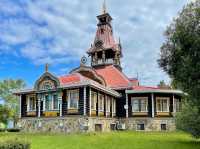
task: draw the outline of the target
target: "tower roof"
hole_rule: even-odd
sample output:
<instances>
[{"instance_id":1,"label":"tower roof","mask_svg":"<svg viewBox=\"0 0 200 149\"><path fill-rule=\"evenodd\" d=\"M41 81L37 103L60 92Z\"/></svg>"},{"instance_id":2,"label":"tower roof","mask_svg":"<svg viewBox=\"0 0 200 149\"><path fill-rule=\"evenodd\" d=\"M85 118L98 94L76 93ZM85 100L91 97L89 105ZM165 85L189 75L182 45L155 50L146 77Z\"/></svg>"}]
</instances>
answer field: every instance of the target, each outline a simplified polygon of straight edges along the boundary
<instances>
[{"instance_id":1,"label":"tower roof","mask_svg":"<svg viewBox=\"0 0 200 149\"><path fill-rule=\"evenodd\" d=\"M97 25L97 29L94 41L89 50L87 51L89 54L94 52L97 51L109 49L111 49L115 51L121 51L121 46L119 42L118 44L115 40L113 33L113 29L111 24L112 18L108 12L107 13L106 7L105 0L102 7L102 14L97 16L97 18L99 21Z\"/></svg>"}]
</instances>

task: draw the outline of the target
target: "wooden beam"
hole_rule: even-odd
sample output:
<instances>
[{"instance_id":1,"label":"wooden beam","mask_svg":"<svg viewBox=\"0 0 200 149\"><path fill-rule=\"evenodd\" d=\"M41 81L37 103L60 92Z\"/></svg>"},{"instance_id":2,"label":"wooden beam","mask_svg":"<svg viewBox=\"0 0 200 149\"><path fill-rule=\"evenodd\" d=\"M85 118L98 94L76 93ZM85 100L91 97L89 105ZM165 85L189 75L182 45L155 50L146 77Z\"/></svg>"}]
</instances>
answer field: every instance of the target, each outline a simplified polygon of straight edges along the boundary
<instances>
[{"instance_id":1,"label":"wooden beam","mask_svg":"<svg viewBox=\"0 0 200 149\"><path fill-rule=\"evenodd\" d=\"M41 106L41 100L42 99L38 98L38 117L42 116L41 115L41 108L40 110Z\"/></svg>"},{"instance_id":2,"label":"wooden beam","mask_svg":"<svg viewBox=\"0 0 200 149\"><path fill-rule=\"evenodd\" d=\"M22 100L21 102L22 98L22 95L20 95L19 98L19 106L20 104L19 109L19 118L23 117L22 116Z\"/></svg>"},{"instance_id":3,"label":"wooden beam","mask_svg":"<svg viewBox=\"0 0 200 149\"><path fill-rule=\"evenodd\" d=\"M154 104L154 93L152 93L151 96L152 108L152 117L155 117L155 112L154 107L155 109Z\"/></svg>"},{"instance_id":4,"label":"wooden beam","mask_svg":"<svg viewBox=\"0 0 200 149\"><path fill-rule=\"evenodd\" d=\"M59 103L59 114L61 118L62 116L62 96L59 95L58 99Z\"/></svg>"},{"instance_id":5,"label":"wooden beam","mask_svg":"<svg viewBox=\"0 0 200 149\"><path fill-rule=\"evenodd\" d=\"M84 87L84 116L86 116L86 87Z\"/></svg>"},{"instance_id":6,"label":"wooden beam","mask_svg":"<svg viewBox=\"0 0 200 149\"><path fill-rule=\"evenodd\" d=\"M92 115L91 102L91 88L89 86L89 116L93 116Z\"/></svg>"},{"instance_id":7,"label":"wooden beam","mask_svg":"<svg viewBox=\"0 0 200 149\"><path fill-rule=\"evenodd\" d=\"M128 118L128 94L126 92L126 106L125 104L126 110L126 118Z\"/></svg>"}]
</instances>

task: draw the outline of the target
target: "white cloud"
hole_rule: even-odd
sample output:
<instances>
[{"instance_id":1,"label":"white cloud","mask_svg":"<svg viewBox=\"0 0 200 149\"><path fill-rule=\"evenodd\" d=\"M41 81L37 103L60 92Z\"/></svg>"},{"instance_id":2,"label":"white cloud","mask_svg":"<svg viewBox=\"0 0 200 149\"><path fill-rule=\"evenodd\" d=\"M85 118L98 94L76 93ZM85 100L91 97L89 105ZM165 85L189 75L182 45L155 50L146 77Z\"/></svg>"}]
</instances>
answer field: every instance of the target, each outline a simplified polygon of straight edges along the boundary
<instances>
[{"instance_id":1,"label":"white cloud","mask_svg":"<svg viewBox=\"0 0 200 149\"><path fill-rule=\"evenodd\" d=\"M7 47L15 45L20 45L16 52L29 59L36 65L48 62L51 63L62 63L69 64L75 61L79 61L80 57L85 54L90 45L93 41L95 33L97 21L95 17L99 14L102 0L90 1L92 0L84 0L84 4L82 0L75 0L71 1L65 0L47 0L43 1L39 0L31 1L31 0L16 2L9 0L2 0L0 3L0 18L1 22L0 27L0 41L2 47ZM143 85L144 84L156 85L161 79L169 80L166 74L165 74L159 69L156 61L159 55L159 49L163 41L163 33L166 27L170 23L172 19L188 0L150 0L146 1L136 0L109 0L107 2L110 14L114 17L113 26L116 37L120 35L122 42L124 56L123 61L124 71L130 76L135 77L138 72ZM0 46L0 53L7 50L3 50ZM3 18L2 16L7 16Z\"/></svg>"}]
</instances>

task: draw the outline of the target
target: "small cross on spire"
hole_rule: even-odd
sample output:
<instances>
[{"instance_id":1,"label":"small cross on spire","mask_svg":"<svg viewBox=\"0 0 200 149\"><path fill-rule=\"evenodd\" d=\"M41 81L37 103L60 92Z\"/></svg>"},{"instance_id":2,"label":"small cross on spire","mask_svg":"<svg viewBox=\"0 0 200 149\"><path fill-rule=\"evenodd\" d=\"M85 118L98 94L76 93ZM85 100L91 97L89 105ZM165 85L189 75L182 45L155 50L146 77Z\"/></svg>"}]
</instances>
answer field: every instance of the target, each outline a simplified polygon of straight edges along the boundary
<instances>
[{"instance_id":1,"label":"small cross on spire","mask_svg":"<svg viewBox=\"0 0 200 149\"><path fill-rule=\"evenodd\" d=\"M48 71L49 64L47 62L45 65L45 72L49 72Z\"/></svg>"},{"instance_id":2,"label":"small cross on spire","mask_svg":"<svg viewBox=\"0 0 200 149\"><path fill-rule=\"evenodd\" d=\"M106 12L106 1L104 0L102 8L102 13L105 14Z\"/></svg>"}]
</instances>

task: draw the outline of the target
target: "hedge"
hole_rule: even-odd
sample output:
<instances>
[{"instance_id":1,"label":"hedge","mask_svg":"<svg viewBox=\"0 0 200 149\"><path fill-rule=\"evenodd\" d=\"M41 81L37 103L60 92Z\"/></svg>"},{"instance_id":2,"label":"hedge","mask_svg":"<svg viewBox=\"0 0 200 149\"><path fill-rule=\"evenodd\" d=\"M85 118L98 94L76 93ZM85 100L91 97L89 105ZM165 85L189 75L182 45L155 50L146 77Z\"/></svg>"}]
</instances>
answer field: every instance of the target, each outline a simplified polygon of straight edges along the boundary
<instances>
[{"instance_id":1,"label":"hedge","mask_svg":"<svg viewBox=\"0 0 200 149\"><path fill-rule=\"evenodd\" d=\"M0 143L0 149L30 149L30 143L24 141L14 140L9 140L2 142L1 140Z\"/></svg>"}]
</instances>

